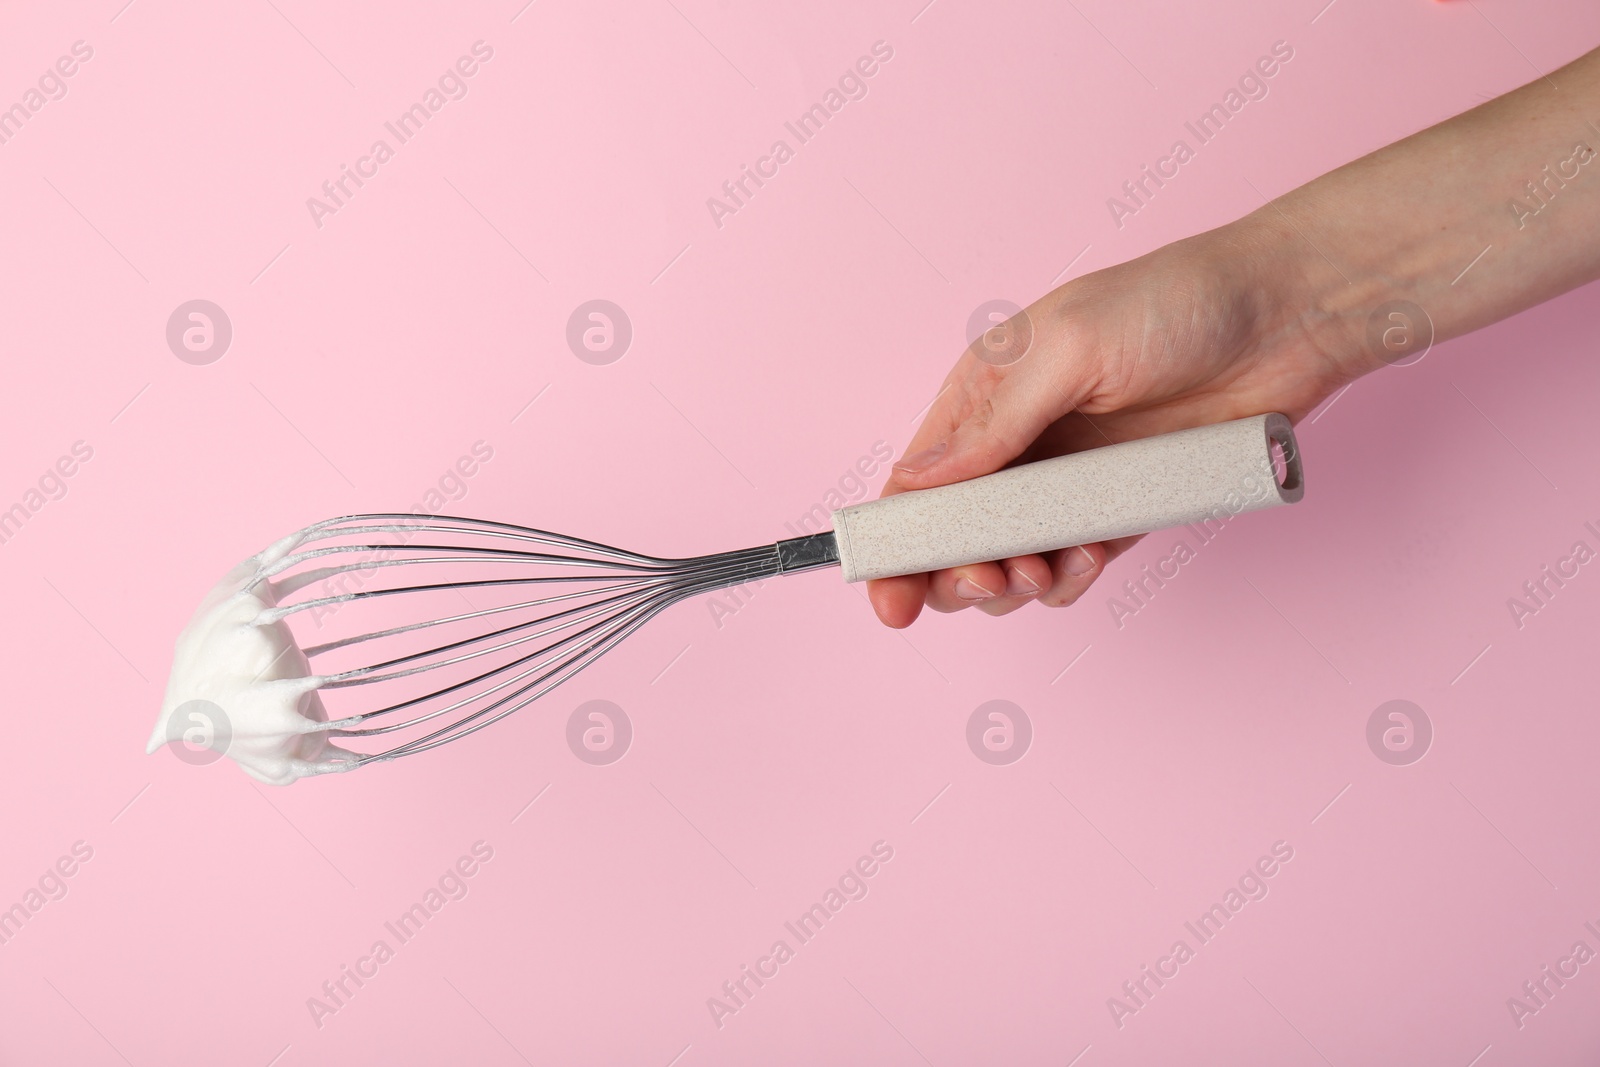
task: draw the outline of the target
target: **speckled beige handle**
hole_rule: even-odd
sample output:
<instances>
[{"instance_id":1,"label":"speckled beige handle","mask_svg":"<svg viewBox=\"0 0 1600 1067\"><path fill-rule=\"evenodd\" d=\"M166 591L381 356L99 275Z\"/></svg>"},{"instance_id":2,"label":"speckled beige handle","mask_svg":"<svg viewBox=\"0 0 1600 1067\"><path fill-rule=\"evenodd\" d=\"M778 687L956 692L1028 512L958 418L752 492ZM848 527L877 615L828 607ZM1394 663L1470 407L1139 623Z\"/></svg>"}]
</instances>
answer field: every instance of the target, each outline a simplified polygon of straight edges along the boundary
<instances>
[{"instance_id":1,"label":"speckled beige handle","mask_svg":"<svg viewBox=\"0 0 1600 1067\"><path fill-rule=\"evenodd\" d=\"M1243 512L1297 502L1305 492L1300 456L1288 418L1272 413L1118 444L1016 467L964 482L863 503L833 512L844 578L851 582L938 569L1087 544L1205 520L1224 520ZM1274 474L1274 442L1281 450L1283 474Z\"/></svg>"}]
</instances>

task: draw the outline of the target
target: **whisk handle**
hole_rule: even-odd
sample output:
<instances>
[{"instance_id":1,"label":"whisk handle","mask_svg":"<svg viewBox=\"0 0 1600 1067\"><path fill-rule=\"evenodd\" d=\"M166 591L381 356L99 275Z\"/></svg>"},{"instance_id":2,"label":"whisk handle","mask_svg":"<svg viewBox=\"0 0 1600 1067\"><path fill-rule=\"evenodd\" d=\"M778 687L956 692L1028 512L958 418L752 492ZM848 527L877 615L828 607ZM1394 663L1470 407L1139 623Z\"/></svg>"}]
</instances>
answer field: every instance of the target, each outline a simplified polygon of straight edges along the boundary
<instances>
[{"instance_id":1,"label":"whisk handle","mask_svg":"<svg viewBox=\"0 0 1600 1067\"><path fill-rule=\"evenodd\" d=\"M844 578L851 582L938 569L1088 544L1195 522L1223 522L1239 513L1298 502L1305 492L1300 453L1288 418L1276 412L1117 444L1019 466L955 484L905 493L836 510L833 517ZM1275 469L1275 452L1282 457L1281 470Z\"/></svg>"}]
</instances>

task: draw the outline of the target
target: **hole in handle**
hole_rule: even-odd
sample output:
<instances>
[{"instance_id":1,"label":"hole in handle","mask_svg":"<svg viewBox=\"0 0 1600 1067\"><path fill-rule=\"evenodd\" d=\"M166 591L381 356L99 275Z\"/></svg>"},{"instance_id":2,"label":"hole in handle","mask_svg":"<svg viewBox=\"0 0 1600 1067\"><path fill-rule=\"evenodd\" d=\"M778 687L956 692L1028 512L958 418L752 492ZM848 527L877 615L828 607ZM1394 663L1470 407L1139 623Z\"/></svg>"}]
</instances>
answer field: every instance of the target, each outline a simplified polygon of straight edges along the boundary
<instances>
[{"instance_id":1,"label":"hole in handle","mask_svg":"<svg viewBox=\"0 0 1600 1067\"><path fill-rule=\"evenodd\" d=\"M1278 430L1269 433L1269 452L1274 478L1279 487L1287 491L1293 491L1300 486L1300 470L1295 453L1295 444L1292 438Z\"/></svg>"}]
</instances>

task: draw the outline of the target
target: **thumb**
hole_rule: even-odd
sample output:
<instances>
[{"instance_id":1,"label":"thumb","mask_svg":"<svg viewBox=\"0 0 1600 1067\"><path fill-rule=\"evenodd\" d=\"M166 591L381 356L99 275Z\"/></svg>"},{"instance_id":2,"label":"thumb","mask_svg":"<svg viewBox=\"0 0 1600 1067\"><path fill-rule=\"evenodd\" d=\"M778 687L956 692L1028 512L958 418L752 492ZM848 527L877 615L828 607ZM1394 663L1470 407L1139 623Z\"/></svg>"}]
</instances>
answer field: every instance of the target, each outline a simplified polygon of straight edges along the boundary
<instances>
[{"instance_id":1,"label":"thumb","mask_svg":"<svg viewBox=\"0 0 1600 1067\"><path fill-rule=\"evenodd\" d=\"M1023 453L1049 425L1076 408L1086 391L1080 387L1063 387L1040 371L1010 374L996 382L986 395L980 395L946 438L905 456L894 465L885 493L925 488L962 481L1000 470Z\"/></svg>"}]
</instances>

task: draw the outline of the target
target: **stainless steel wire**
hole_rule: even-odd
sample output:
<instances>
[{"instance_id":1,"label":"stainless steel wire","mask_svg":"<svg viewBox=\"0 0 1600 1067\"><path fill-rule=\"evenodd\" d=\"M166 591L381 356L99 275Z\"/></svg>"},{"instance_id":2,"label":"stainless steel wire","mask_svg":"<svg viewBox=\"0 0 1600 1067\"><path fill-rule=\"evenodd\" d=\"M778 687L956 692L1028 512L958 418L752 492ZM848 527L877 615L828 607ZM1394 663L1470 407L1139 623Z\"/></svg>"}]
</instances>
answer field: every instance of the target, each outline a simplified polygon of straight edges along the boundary
<instances>
[{"instance_id":1,"label":"stainless steel wire","mask_svg":"<svg viewBox=\"0 0 1600 1067\"><path fill-rule=\"evenodd\" d=\"M304 530L294 551L264 569L257 579L271 582L275 605L262 621L286 621L311 665L329 712L328 735L338 738L405 737L392 747L358 754L357 765L423 752L474 733L525 707L576 674L668 607L690 597L787 573L836 564L839 556L830 532L732 552L685 558L657 558L570 536L504 523L443 515L367 514L331 519Z\"/></svg>"}]
</instances>

